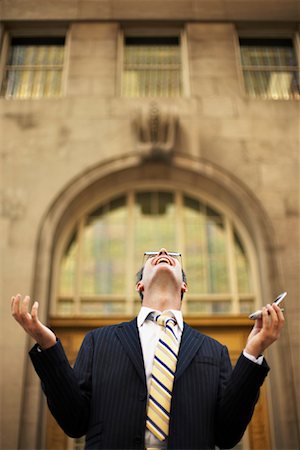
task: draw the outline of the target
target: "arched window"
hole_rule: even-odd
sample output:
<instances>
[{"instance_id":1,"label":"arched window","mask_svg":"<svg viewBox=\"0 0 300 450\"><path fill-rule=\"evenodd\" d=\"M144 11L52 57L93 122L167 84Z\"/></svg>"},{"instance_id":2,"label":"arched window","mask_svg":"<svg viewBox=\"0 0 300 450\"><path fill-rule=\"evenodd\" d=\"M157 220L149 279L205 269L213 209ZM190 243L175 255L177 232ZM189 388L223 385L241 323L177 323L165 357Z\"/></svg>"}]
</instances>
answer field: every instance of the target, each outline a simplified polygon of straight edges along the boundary
<instances>
[{"instance_id":1,"label":"arched window","mask_svg":"<svg viewBox=\"0 0 300 450\"><path fill-rule=\"evenodd\" d=\"M66 239L60 255L54 293L55 300L52 314L56 316L84 316L131 315L136 313L140 306L140 301L135 289L135 274L142 265L144 250L156 251L163 246L170 251L178 251L182 253L183 267L187 275L189 291L186 295L183 304L184 313L189 315L206 314L229 314L250 313L255 306L256 289L252 246L245 230L231 214L199 197L193 196L182 191L163 190L157 191L143 190L131 191L113 198L80 217L71 234Z\"/></svg>"}]
</instances>

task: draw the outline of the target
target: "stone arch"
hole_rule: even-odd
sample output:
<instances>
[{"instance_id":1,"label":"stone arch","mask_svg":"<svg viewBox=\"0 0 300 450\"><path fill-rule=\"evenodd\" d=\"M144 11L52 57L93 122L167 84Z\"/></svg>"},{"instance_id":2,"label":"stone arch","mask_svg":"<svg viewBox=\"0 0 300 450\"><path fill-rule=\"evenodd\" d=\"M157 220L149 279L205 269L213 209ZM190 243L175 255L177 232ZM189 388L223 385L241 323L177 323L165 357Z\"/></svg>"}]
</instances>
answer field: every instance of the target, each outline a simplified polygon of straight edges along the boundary
<instances>
[{"instance_id":1,"label":"stone arch","mask_svg":"<svg viewBox=\"0 0 300 450\"><path fill-rule=\"evenodd\" d=\"M268 282L261 283L263 298L271 298L282 286L280 272L275 253L276 244L272 227L269 219L256 196L247 187L242 181L221 169L216 165L200 159L179 155L173 157L171 161L156 160L143 162L137 157L131 156L110 160L82 173L68 183L65 188L49 207L42 219L37 243L36 254L35 273L32 290L34 298L45 299L40 306L40 319L46 323L49 309L50 285L53 255L56 242L67 223L71 221L79 207L85 209L85 203L92 195L105 198L108 193L113 194L114 190L131 186L142 180L154 183L160 183L165 180L180 184L190 190L201 189L210 197L228 206L237 217L241 220L251 236L257 253L260 277ZM29 435L27 421L30 413L32 430L32 422L36 417L35 424L41 415L41 408L40 385L32 370L28 367L25 381L21 435L22 442L33 442L37 449L42 447L42 433L34 437ZM271 289L271 280L275 281Z\"/></svg>"},{"instance_id":2,"label":"stone arch","mask_svg":"<svg viewBox=\"0 0 300 450\"><path fill-rule=\"evenodd\" d=\"M35 278L33 284L33 291L35 298L49 299L50 277L54 249L61 232L77 213L78 209L85 210L85 204L90 204L92 196L96 199L96 203L116 193L142 182L146 183L159 184L166 182L176 183L188 190L196 192L201 190L210 198L230 208L233 214L241 221L251 237L256 251L261 279L262 293L263 298L269 298L274 294L265 280L276 280L275 292L279 291L281 286L280 270L272 250L276 248L274 233L269 218L256 197L241 180L227 173L214 164L205 161L180 156L173 158L171 164L164 161L155 161L144 163L137 158L129 157L109 161L81 174L70 182L50 206L41 223L37 247ZM49 308L44 303L41 307L42 318L46 321Z\"/></svg>"}]
</instances>

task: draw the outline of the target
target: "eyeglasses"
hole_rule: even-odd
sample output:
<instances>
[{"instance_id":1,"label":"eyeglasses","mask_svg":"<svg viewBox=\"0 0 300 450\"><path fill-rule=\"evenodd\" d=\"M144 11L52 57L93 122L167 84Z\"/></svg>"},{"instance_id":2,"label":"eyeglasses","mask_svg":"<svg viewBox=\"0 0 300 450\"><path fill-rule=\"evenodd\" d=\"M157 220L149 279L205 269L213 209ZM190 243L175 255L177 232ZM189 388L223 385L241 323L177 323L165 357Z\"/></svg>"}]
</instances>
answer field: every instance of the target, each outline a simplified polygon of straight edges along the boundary
<instances>
[{"instance_id":1,"label":"eyeglasses","mask_svg":"<svg viewBox=\"0 0 300 450\"><path fill-rule=\"evenodd\" d=\"M146 251L148 252L144 252L143 265L144 266L148 259L150 259L159 255L160 253L161 252ZM178 260L182 268L182 257L181 253L177 252L167 252L167 255Z\"/></svg>"}]
</instances>

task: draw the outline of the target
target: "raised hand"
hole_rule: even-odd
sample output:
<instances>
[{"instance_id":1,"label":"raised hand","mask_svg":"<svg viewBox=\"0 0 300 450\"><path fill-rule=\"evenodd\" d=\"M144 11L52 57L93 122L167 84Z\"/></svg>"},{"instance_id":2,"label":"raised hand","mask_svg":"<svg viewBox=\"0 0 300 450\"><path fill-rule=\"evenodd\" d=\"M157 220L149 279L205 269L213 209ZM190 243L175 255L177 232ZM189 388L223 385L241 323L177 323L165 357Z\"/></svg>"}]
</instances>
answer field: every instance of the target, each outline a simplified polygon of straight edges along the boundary
<instances>
[{"instance_id":1,"label":"raised hand","mask_svg":"<svg viewBox=\"0 0 300 450\"><path fill-rule=\"evenodd\" d=\"M247 343L245 349L246 352L256 357L262 354L264 350L268 347L279 338L282 328L283 328L285 319L281 310L274 302L272 305L268 304L267 306L262 309L262 317L256 320L253 328L248 338Z\"/></svg>"},{"instance_id":2,"label":"raised hand","mask_svg":"<svg viewBox=\"0 0 300 450\"><path fill-rule=\"evenodd\" d=\"M11 298L11 309L12 315L15 319L22 327L39 345L42 349L46 349L56 344L56 338L55 334L38 319L38 309L39 305L37 301L35 301L31 309L31 313L29 310L30 296L25 296L23 300L19 293Z\"/></svg>"}]
</instances>

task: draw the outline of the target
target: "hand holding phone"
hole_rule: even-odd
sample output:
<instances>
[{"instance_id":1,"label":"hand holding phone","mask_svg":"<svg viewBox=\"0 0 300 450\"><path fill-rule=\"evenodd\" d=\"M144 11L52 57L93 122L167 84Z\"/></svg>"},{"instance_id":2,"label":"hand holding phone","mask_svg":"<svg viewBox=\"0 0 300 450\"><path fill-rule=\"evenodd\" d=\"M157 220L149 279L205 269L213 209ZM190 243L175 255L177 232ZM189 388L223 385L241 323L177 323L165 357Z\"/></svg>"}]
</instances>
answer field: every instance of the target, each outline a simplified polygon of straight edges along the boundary
<instances>
[{"instance_id":1,"label":"hand holding phone","mask_svg":"<svg viewBox=\"0 0 300 450\"><path fill-rule=\"evenodd\" d=\"M254 320L258 319L262 317L262 310L258 310L249 315L250 320L251 319ZM279 305L285 297L287 294L287 292L282 292L284 293L279 294L277 298L275 299L273 303L276 303L274 304Z\"/></svg>"}]
</instances>

